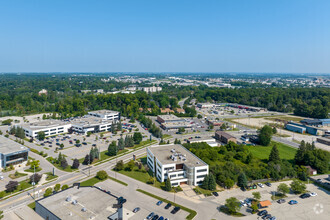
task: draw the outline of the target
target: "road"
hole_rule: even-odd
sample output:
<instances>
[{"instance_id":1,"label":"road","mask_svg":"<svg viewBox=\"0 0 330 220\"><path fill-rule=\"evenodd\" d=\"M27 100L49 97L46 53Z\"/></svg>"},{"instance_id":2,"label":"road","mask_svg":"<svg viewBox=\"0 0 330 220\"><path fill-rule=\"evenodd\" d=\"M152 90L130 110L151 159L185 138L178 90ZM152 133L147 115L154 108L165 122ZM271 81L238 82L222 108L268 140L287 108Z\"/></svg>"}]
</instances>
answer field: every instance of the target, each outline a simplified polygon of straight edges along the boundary
<instances>
[{"instance_id":1,"label":"road","mask_svg":"<svg viewBox=\"0 0 330 220\"><path fill-rule=\"evenodd\" d=\"M189 97L189 96L179 101L178 104L182 109L184 104L184 103Z\"/></svg>"}]
</instances>

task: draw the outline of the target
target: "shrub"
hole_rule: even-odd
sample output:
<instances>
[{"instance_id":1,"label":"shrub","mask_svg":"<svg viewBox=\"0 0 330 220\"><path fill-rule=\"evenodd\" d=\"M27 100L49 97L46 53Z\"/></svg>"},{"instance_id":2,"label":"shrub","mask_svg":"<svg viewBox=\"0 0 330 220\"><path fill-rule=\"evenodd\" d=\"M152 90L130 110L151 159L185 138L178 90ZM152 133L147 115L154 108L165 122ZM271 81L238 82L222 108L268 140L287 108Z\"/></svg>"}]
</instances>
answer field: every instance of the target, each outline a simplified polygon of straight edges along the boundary
<instances>
[{"instance_id":1,"label":"shrub","mask_svg":"<svg viewBox=\"0 0 330 220\"><path fill-rule=\"evenodd\" d=\"M11 192L17 189L18 185L18 182L16 181L9 181L9 182L5 187L7 192Z\"/></svg>"},{"instance_id":2,"label":"shrub","mask_svg":"<svg viewBox=\"0 0 330 220\"><path fill-rule=\"evenodd\" d=\"M61 190L65 190L65 189L69 188L68 185L66 185L66 184L62 186L61 189Z\"/></svg>"},{"instance_id":3,"label":"shrub","mask_svg":"<svg viewBox=\"0 0 330 220\"><path fill-rule=\"evenodd\" d=\"M102 170L100 171L98 171L96 175L97 178L101 180L103 180L109 177L108 176L108 175L106 171Z\"/></svg>"},{"instance_id":4,"label":"shrub","mask_svg":"<svg viewBox=\"0 0 330 220\"><path fill-rule=\"evenodd\" d=\"M31 174L30 179L31 184L33 182L38 183L40 180L42 176L42 174L41 174L36 173L32 175Z\"/></svg>"},{"instance_id":5,"label":"shrub","mask_svg":"<svg viewBox=\"0 0 330 220\"><path fill-rule=\"evenodd\" d=\"M53 191L52 188L50 188L50 187L46 189L44 195L44 197L46 197L51 195Z\"/></svg>"}]
</instances>

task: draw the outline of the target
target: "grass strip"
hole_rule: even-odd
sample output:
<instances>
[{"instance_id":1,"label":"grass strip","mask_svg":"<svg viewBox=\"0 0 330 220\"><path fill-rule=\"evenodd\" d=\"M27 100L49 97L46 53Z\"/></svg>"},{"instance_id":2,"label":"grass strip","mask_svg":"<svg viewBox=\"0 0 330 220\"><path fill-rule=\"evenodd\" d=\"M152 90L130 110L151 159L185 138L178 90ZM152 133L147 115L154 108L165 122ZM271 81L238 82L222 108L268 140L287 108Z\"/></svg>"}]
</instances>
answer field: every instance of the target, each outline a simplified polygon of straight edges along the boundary
<instances>
[{"instance_id":1,"label":"grass strip","mask_svg":"<svg viewBox=\"0 0 330 220\"><path fill-rule=\"evenodd\" d=\"M154 198L158 200L160 200L166 203L171 203L172 205L180 207L181 209L188 212L190 214L185 218L188 220L192 220L197 214L197 212L193 210L183 206L176 203L174 203L168 200L155 195L141 189L137 189L137 191Z\"/></svg>"}]
</instances>

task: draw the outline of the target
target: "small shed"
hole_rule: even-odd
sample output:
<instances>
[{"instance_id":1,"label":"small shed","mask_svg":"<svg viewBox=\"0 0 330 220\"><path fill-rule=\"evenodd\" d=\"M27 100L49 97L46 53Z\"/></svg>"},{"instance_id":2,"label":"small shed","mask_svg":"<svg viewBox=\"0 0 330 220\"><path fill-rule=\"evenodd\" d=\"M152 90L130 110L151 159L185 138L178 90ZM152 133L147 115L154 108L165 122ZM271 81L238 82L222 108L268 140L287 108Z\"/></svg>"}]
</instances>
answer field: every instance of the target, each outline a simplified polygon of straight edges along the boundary
<instances>
[{"instance_id":1,"label":"small shed","mask_svg":"<svg viewBox=\"0 0 330 220\"><path fill-rule=\"evenodd\" d=\"M270 201L268 200L263 200L265 201L260 201L259 205L259 209L267 208L271 205L272 205Z\"/></svg>"},{"instance_id":2,"label":"small shed","mask_svg":"<svg viewBox=\"0 0 330 220\"><path fill-rule=\"evenodd\" d=\"M310 176L311 175L316 175L317 174L317 170L314 169L310 166L305 166L305 167L307 170Z\"/></svg>"}]
</instances>

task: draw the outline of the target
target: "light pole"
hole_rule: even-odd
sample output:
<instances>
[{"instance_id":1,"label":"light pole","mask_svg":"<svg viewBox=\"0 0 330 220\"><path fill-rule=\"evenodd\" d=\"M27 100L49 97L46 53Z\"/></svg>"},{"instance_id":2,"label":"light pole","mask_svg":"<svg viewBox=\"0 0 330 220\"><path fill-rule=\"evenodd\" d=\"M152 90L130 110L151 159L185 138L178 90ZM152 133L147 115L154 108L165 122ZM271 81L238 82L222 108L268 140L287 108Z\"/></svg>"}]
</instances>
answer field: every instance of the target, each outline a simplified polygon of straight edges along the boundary
<instances>
[{"instance_id":1,"label":"light pole","mask_svg":"<svg viewBox=\"0 0 330 220\"><path fill-rule=\"evenodd\" d=\"M33 181L32 183L33 187L33 197L35 200L35 166L34 164L34 168Z\"/></svg>"}]
</instances>

